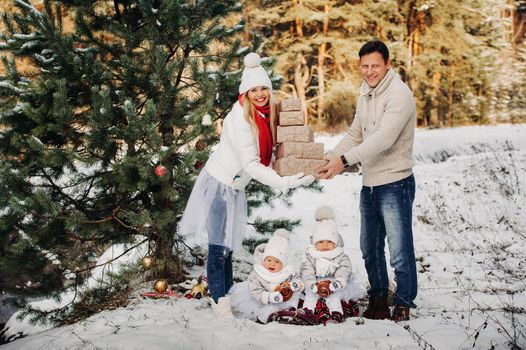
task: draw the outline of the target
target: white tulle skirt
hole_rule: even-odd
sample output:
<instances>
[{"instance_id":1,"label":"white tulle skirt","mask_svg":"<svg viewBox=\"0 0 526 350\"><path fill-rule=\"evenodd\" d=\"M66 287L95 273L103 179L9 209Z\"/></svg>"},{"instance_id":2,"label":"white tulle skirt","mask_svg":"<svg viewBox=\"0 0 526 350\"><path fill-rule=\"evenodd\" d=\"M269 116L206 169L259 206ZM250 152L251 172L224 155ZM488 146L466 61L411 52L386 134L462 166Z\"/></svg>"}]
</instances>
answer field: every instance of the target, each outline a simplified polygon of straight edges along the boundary
<instances>
[{"instance_id":1,"label":"white tulle skirt","mask_svg":"<svg viewBox=\"0 0 526 350\"><path fill-rule=\"evenodd\" d=\"M263 304L260 302L253 299L249 292L248 280L238 283L233 285L229 292L232 309L236 316L243 317L254 321L258 318L260 322L266 323L270 315L275 312L289 309L292 307L297 308L301 293L294 293L291 299L285 302L274 304Z\"/></svg>"},{"instance_id":2,"label":"white tulle skirt","mask_svg":"<svg viewBox=\"0 0 526 350\"><path fill-rule=\"evenodd\" d=\"M231 250L236 251L241 249L243 240L246 232L247 220L247 203L244 190L236 190L220 182L210 175L203 169L200 173L195 183L179 225L179 232L185 237L185 241L191 246L197 245L207 249L208 244L218 244L227 247ZM217 237L209 237L209 227L223 227L224 224L224 237L219 238L223 241L214 241ZM220 206L227 208L219 214L216 209L213 216L210 215L214 206ZM210 222L212 221L222 221L220 222Z\"/></svg>"}]
</instances>

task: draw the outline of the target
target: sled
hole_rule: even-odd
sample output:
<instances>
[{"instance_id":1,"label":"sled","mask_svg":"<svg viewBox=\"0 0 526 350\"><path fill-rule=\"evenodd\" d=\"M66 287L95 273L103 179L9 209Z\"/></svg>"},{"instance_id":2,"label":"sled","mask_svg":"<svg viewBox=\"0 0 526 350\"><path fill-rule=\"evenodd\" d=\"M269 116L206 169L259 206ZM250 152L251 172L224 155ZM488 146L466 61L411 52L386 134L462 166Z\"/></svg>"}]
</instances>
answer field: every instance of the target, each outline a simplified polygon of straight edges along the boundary
<instances>
[{"instance_id":1,"label":"sled","mask_svg":"<svg viewBox=\"0 0 526 350\"><path fill-rule=\"evenodd\" d=\"M320 298L316 306L314 313L301 309L302 303L300 299L299 309L282 310L274 313L269 316L268 322L276 322L284 324L301 325L317 325L322 324L324 325L332 321L324 299ZM337 323L341 322L350 317L358 317L360 313L358 305L355 301L351 300L347 301L342 301L343 319Z\"/></svg>"}]
</instances>

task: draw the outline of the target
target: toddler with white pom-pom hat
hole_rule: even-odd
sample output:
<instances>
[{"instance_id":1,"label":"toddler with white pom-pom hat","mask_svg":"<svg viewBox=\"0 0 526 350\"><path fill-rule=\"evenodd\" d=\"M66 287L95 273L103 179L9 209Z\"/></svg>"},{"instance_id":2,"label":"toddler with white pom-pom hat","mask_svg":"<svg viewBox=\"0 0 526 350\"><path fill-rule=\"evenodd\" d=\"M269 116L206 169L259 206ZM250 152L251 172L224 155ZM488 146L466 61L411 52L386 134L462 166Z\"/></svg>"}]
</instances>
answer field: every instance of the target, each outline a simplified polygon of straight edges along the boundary
<instances>
[{"instance_id":1,"label":"toddler with white pom-pom hat","mask_svg":"<svg viewBox=\"0 0 526 350\"><path fill-rule=\"evenodd\" d=\"M297 307L303 286L302 280L296 277L293 267L287 263L289 232L283 229L277 229L268 242L257 246L254 253L254 261L253 270L246 281L234 285L230 292L232 308L238 313L249 319L255 320L264 324L272 320L271 315L279 311Z\"/></svg>"},{"instance_id":2,"label":"toddler with white pom-pom hat","mask_svg":"<svg viewBox=\"0 0 526 350\"><path fill-rule=\"evenodd\" d=\"M330 207L319 207L315 215L316 220L311 242L305 249L303 261L300 267L300 273L305 286L305 297L303 308L306 314L313 314L319 299L323 298L329 310L325 320L319 320L324 323L328 321L338 323L344 321L342 302L361 296L361 291L352 275L352 268L350 260L343 248L344 242L338 231L333 211Z\"/></svg>"}]
</instances>

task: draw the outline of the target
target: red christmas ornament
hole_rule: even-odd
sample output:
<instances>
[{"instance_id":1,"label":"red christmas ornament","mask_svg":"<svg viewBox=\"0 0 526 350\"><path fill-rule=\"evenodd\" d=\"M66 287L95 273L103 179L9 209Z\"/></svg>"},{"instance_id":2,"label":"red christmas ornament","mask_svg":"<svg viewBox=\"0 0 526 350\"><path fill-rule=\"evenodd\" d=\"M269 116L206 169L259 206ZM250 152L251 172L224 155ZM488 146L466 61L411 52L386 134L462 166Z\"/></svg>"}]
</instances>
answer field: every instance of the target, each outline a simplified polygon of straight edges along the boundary
<instances>
[{"instance_id":1,"label":"red christmas ornament","mask_svg":"<svg viewBox=\"0 0 526 350\"><path fill-rule=\"evenodd\" d=\"M194 165L194 167L197 171L198 170L202 168L204 164L200 161L196 161Z\"/></svg>"},{"instance_id":2,"label":"red christmas ornament","mask_svg":"<svg viewBox=\"0 0 526 350\"><path fill-rule=\"evenodd\" d=\"M155 174L159 177L161 177L165 176L167 172L167 168L162 165L157 165L154 170Z\"/></svg>"},{"instance_id":3,"label":"red christmas ornament","mask_svg":"<svg viewBox=\"0 0 526 350\"><path fill-rule=\"evenodd\" d=\"M196 150L201 151L203 151L206 147L206 143L202 140L198 140L195 145Z\"/></svg>"}]
</instances>

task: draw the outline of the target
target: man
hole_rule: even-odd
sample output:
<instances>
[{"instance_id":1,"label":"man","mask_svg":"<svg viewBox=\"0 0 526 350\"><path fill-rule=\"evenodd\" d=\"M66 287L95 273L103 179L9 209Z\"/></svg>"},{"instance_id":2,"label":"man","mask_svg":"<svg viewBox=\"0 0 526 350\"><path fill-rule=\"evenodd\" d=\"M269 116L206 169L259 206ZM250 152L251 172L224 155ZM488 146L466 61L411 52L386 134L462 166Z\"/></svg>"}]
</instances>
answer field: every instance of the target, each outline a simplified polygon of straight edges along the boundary
<instances>
[{"instance_id":1,"label":"man","mask_svg":"<svg viewBox=\"0 0 526 350\"><path fill-rule=\"evenodd\" d=\"M412 232L412 206L415 194L415 181L412 173L415 118L415 103L410 89L391 68L388 49L382 41L372 40L363 45L359 52L361 72L364 80L361 86L354 120L343 138L326 158L329 162L318 170L321 178L330 179L351 165L360 162L362 166L363 182L360 198L361 226L360 245L370 285L368 292L369 304L362 316L371 319L381 319L390 318L397 322L409 319L410 309L417 306L413 303L417 293L417 277ZM394 309L391 316L388 304L388 276L384 249L386 237L390 254L390 264L394 267L397 289L394 298Z\"/></svg>"}]
</instances>

